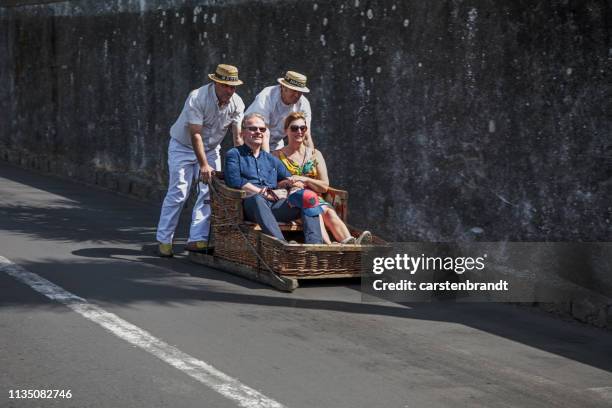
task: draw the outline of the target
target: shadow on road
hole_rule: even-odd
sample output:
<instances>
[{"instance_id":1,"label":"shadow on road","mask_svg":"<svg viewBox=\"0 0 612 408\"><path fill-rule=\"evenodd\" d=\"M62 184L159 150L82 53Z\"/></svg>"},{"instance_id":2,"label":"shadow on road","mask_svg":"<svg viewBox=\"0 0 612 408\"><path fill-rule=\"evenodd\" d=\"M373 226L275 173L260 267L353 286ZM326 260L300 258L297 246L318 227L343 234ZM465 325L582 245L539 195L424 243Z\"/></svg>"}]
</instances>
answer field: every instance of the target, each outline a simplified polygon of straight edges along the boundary
<instances>
[{"instance_id":1,"label":"shadow on road","mask_svg":"<svg viewBox=\"0 0 612 408\"><path fill-rule=\"evenodd\" d=\"M612 372L612 333L571 322L565 322L542 312L505 304L469 304L419 303L407 305L363 303L356 301L304 298L321 287L337 286L332 283L317 284L311 283L291 294L282 293L245 279L190 263L186 258L161 259L137 250L118 248L91 248L75 251L75 255L90 259L77 262L44 264L21 264L27 269L90 301L105 304L124 305L148 303L164 304L173 307L182 304L200 305L205 308L208 302L265 306L282 309L348 313L366 316L383 316L393 318L406 319L404 325L409 325L412 319L455 323L473 328ZM41 297L31 298L28 304L24 304L22 299L2 298L0 306L39 307L69 311L58 304L54 304ZM359 284L343 281L341 287L359 290ZM347 296L345 291L340 298Z\"/></svg>"}]
</instances>

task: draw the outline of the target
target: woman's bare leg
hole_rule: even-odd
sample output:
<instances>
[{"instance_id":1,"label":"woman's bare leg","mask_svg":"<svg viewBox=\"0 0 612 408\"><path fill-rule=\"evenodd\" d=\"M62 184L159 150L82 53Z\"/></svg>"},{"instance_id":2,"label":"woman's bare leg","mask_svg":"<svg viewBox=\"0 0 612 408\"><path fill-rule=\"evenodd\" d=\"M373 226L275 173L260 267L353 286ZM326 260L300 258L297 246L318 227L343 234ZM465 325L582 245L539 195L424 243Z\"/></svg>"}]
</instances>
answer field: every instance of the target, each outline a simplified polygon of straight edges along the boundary
<instances>
[{"instance_id":1,"label":"woman's bare leg","mask_svg":"<svg viewBox=\"0 0 612 408\"><path fill-rule=\"evenodd\" d=\"M320 223L322 236L323 240L326 244L331 244L331 240L325 226L324 219L324 215L322 214L323 215L319 216Z\"/></svg>"},{"instance_id":2,"label":"woman's bare leg","mask_svg":"<svg viewBox=\"0 0 612 408\"><path fill-rule=\"evenodd\" d=\"M328 206L324 206L325 209L322 217L324 224L332 233L335 239L339 242L343 241L351 236L349 231L344 222L340 218L334 210Z\"/></svg>"}]
</instances>

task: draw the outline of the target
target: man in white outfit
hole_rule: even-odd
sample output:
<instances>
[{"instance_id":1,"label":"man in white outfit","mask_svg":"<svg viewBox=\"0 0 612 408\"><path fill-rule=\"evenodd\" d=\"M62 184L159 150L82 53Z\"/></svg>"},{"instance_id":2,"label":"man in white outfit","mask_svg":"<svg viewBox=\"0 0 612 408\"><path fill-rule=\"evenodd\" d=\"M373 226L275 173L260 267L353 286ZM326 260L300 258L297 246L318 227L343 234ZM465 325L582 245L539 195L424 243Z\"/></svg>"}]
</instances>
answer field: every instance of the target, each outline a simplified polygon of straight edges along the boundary
<instances>
[{"instance_id":1,"label":"man in white outfit","mask_svg":"<svg viewBox=\"0 0 612 408\"><path fill-rule=\"evenodd\" d=\"M183 206L187 198L194 178L199 184L199 192L193 210L189 236L186 249L192 251L205 251L208 246L211 208L210 210L208 182L213 172L221 169L220 154L220 145L231 125L235 147L241 145L240 126L244 113L244 102L235 92L237 86L243 83L238 77L238 69L230 65L220 64L209 77L213 82L191 92L178 118L169 131L171 137L168 150L169 183L168 190L162 206L157 232L160 256L169 257L173 255L172 246L173 238Z\"/></svg>"},{"instance_id":2,"label":"man in white outfit","mask_svg":"<svg viewBox=\"0 0 612 408\"><path fill-rule=\"evenodd\" d=\"M299 73L292 71L287 71L284 78L278 78L279 85L272 86L264 88L256 97L254 101L245 112L245 114L258 113L262 115L269 130L269 134L264 136L262 149L269 152L282 148L284 145L283 139L285 135L284 126L284 121L289 113L299 111L304 113L309 130L307 136L309 146L313 146L312 139L310 132L312 115L309 100L302 94L311 92L306 86L307 77Z\"/></svg>"}]
</instances>

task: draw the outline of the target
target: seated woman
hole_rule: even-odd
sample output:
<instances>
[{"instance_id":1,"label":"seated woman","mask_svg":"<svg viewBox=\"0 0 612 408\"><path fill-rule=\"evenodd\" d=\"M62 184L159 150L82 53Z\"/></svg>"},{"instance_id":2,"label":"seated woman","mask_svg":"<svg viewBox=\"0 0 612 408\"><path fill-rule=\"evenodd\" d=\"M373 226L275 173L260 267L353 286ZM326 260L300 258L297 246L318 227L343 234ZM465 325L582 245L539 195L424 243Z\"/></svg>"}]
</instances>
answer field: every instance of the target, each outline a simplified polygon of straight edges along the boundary
<instances>
[{"instance_id":1,"label":"seated woman","mask_svg":"<svg viewBox=\"0 0 612 408\"><path fill-rule=\"evenodd\" d=\"M305 145L307 128L305 117L302 112L292 112L286 118L284 124L285 133L288 137L288 144L280 150L276 150L272 154L279 158L292 175L292 179L303 183L304 187L319 193L324 193L328 190L329 182L325 161L320 151ZM372 234L368 231L364 231L357 239L352 237L347 227L330 204L320 199L323 209L323 213L320 218L324 224L322 231L324 240L327 244L332 244L325 227L329 229L337 241L344 244L368 244L372 242Z\"/></svg>"}]
</instances>

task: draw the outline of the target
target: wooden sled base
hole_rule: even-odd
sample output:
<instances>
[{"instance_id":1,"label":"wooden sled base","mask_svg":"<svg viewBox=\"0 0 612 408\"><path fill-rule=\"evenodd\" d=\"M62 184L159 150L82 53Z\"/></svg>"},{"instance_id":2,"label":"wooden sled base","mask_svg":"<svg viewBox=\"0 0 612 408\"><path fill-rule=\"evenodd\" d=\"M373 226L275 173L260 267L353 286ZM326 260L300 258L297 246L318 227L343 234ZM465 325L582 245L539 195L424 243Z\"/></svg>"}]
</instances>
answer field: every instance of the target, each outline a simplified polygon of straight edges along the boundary
<instances>
[{"instance_id":1,"label":"wooden sled base","mask_svg":"<svg viewBox=\"0 0 612 408\"><path fill-rule=\"evenodd\" d=\"M299 286L297 279L284 277L265 270L261 270L237 263L218 258L211 255L193 252L189 252L189 259L193 262L246 278L250 280L271 286L281 291L291 292Z\"/></svg>"},{"instance_id":2,"label":"wooden sled base","mask_svg":"<svg viewBox=\"0 0 612 408\"><path fill-rule=\"evenodd\" d=\"M355 274L348 274L338 273L340 274L289 277L276 274L264 269L255 268L202 253L190 252L189 257L190 261L200 264L257 282L271 286L278 290L286 292L291 292L299 287L299 280L327 279L332 278L340 279L341 278L356 278Z\"/></svg>"}]
</instances>

